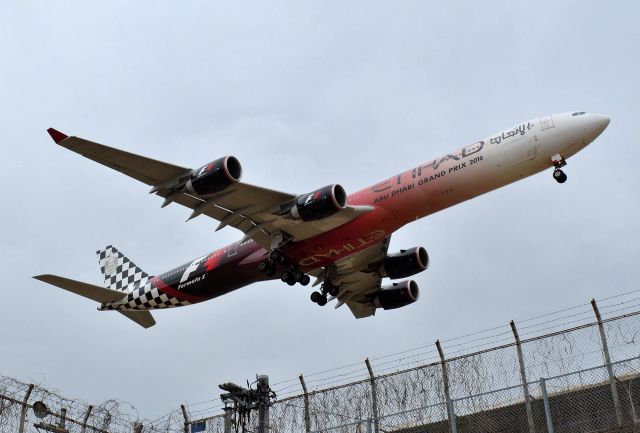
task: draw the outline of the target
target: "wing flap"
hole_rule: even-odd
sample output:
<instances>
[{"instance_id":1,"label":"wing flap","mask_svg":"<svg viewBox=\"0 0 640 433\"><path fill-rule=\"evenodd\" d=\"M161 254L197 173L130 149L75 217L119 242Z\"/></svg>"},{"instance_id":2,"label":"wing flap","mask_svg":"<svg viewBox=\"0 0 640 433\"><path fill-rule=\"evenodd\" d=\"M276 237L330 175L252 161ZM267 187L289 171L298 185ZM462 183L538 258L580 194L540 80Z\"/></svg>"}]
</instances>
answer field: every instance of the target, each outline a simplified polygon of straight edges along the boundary
<instances>
[{"instance_id":1,"label":"wing flap","mask_svg":"<svg viewBox=\"0 0 640 433\"><path fill-rule=\"evenodd\" d=\"M346 304L351 311L355 318L358 319L368 317L375 315L375 310L376 310L375 306L371 303L364 303L349 301L347 301Z\"/></svg>"}]
</instances>

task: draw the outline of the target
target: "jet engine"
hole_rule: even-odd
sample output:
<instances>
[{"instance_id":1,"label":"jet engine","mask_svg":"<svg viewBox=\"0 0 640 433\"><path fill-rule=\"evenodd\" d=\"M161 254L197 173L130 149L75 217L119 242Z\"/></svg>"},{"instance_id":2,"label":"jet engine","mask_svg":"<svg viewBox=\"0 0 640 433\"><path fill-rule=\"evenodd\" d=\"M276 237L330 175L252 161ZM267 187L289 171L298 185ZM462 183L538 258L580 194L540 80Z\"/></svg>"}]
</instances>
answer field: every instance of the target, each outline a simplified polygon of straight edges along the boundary
<instances>
[{"instance_id":1,"label":"jet engine","mask_svg":"<svg viewBox=\"0 0 640 433\"><path fill-rule=\"evenodd\" d=\"M422 247L415 247L407 250L401 250L397 253L387 255L379 269L379 272L382 277L388 277L392 279L405 278L423 271L428 267L429 259L426 249Z\"/></svg>"},{"instance_id":2,"label":"jet engine","mask_svg":"<svg viewBox=\"0 0 640 433\"><path fill-rule=\"evenodd\" d=\"M337 184L333 184L322 188L308 194L304 194L297 198L295 203L289 212L294 219L300 219L306 222L319 220L328 217L345 208L347 203L347 196L343 187Z\"/></svg>"},{"instance_id":3,"label":"jet engine","mask_svg":"<svg viewBox=\"0 0 640 433\"><path fill-rule=\"evenodd\" d=\"M239 160L232 156L226 156L218 159L193 171L191 176L185 185L186 191L193 195L204 196L216 193L239 181L242 174L242 169Z\"/></svg>"},{"instance_id":4,"label":"jet engine","mask_svg":"<svg viewBox=\"0 0 640 433\"><path fill-rule=\"evenodd\" d=\"M407 280L399 283L394 283L390 286L387 286L378 292L373 301L374 305L378 308L382 308L385 310L393 309L403 307L416 301L419 296L419 288L416 282L412 280Z\"/></svg>"}]
</instances>

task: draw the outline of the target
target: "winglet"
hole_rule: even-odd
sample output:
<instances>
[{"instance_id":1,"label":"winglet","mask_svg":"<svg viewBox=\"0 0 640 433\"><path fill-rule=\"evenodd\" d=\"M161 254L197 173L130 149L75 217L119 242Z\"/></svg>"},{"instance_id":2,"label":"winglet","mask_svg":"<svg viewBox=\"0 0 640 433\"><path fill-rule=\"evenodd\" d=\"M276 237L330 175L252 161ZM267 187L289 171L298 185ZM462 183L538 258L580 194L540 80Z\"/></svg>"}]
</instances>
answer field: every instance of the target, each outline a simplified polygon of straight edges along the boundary
<instances>
[{"instance_id":1,"label":"winglet","mask_svg":"<svg viewBox=\"0 0 640 433\"><path fill-rule=\"evenodd\" d=\"M57 144L69 137L67 135L53 128L48 128L47 131L56 144Z\"/></svg>"}]
</instances>

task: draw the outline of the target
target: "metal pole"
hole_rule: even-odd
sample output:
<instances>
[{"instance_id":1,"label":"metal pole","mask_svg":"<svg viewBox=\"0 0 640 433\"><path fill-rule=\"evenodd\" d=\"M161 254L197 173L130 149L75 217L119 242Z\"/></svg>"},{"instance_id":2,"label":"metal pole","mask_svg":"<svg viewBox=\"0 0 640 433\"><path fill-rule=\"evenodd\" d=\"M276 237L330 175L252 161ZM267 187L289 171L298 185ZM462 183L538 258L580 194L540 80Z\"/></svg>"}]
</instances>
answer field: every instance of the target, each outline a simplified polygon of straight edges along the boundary
<instances>
[{"instance_id":1,"label":"metal pole","mask_svg":"<svg viewBox=\"0 0 640 433\"><path fill-rule=\"evenodd\" d=\"M603 324L595 299L591 299L591 304L597 319L605 362L608 372L612 395L618 426L622 426L623 422L620 408L618 392L617 391L617 385L615 376L613 372L609 351Z\"/></svg>"},{"instance_id":2,"label":"metal pole","mask_svg":"<svg viewBox=\"0 0 640 433\"><path fill-rule=\"evenodd\" d=\"M305 429L306 433L308 433L311 431L309 398L307 387L302 374L300 374L299 378L303 390L304 408Z\"/></svg>"},{"instance_id":3,"label":"metal pole","mask_svg":"<svg viewBox=\"0 0 640 433\"><path fill-rule=\"evenodd\" d=\"M258 378L257 390L259 394L258 401L258 433L270 433L269 417L270 395L269 379L267 375L260 375Z\"/></svg>"},{"instance_id":4,"label":"metal pole","mask_svg":"<svg viewBox=\"0 0 640 433\"><path fill-rule=\"evenodd\" d=\"M19 428L19 433L24 433L24 425L26 420L26 416L28 408L27 402L34 388L34 384L30 384L24 398L23 399L22 404L20 421Z\"/></svg>"},{"instance_id":5,"label":"metal pole","mask_svg":"<svg viewBox=\"0 0 640 433\"><path fill-rule=\"evenodd\" d=\"M225 405L224 412L224 433L231 433L232 425L232 414L233 408L226 406Z\"/></svg>"},{"instance_id":6,"label":"metal pole","mask_svg":"<svg viewBox=\"0 0 640 433\"><path fill-rule=\"evenodd\" d=\"M92 411L93 407L94 406L90 405L87 408L87 409L83 418L82 424L81 433L85 433L86 431L88 419Z\"/></svg>"},{"instance_id":7,"label":"metal pole","mask_svg":"<svg viewBox=\"0 0 640 433\"><path fill-rule=\"evenodd\" d=\"M366 358L365 361L369 374L372 392L372 405L374 428L374 432L379 433L379 418L378 411L377 390L377 386L372 368L370 362L368 358Z\"/></svg>"},{"instance_id":8,"label":"metal pole","mask_svg":"<svg viewBox=\"0 0 640 433\"><path fill-rule=\"evenodd\" d=\"M546 387L546 382L544 378L540 378L540 386L542 391L544 406L546 420L547 426L547 433L554 433L552 419L551 415L548 395Z\"/></svg>"},{"instance_id":9,"label":"metal pole","mask_svg":"<svg viewBox=\"0 0 640 433\"><path fill-rule=\"evenodd\" d=\"M184 420L184 424L183 431L185 433L189 433L189 426L190 422L189 418L185 405L181 404L181 408Z\"/></svg>"},{"instance_id":10,"label":"metal pole","mask_svg":"<svg viewBox=\"0 0 640 433\"><path fill-rule=\"evenodd\" d=\"M521 344L517 330L513 319L510 323L512 330L516 343L517 352L520 369L520 373L521 379L524 395L528 424L530 433L535 433L535 426L531 407L529 390L526 375L524 359Z\"/></svg>"},{"instance_id":11,"label":"metal pole","mask_svg":"<svg viewBox=\"0 0 640 433\"><path fill-rule=\"evenodd\" d=\"M435 343L438 350L440 356L443 379L445 396L450 424L451 433L457 433L457 425L456 420L455 409L450 394L448 375L446 362L443 351L440 343L437 339Z\"/></svg>"}]
</instances>

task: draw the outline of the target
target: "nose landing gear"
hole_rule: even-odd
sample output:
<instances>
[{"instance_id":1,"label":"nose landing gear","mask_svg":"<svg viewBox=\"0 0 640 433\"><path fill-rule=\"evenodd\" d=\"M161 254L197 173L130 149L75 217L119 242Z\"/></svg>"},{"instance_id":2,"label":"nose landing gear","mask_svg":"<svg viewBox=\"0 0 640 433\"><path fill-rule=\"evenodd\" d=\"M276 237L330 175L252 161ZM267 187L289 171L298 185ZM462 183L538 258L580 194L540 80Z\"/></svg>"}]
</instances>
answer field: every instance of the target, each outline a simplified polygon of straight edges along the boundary
<instances>
[{"instance_id":1,"label":"nose landing gear","mask_svg":"<svg viewBox=\"0 0 640 433\"><path fill-rule=\"evenodd\" d=\"M553 156L552 155L551 160L555 168L553 172L553 178L559 183L563 183L567 181L567 176L561 168L567 165L565 159L559 154L557 154Z\"/></svg>"},{"instance_id":2,"label":"nose landing gear","mask_svg":"<svg viewBox=\"0 0 640 433\"><path fill-rule=\"evenodd\" d=\"M553 178L559 183L564 183L567 179L567 175L560 169L555 169L553 173Z\"/></svg>"}]
</instances>

